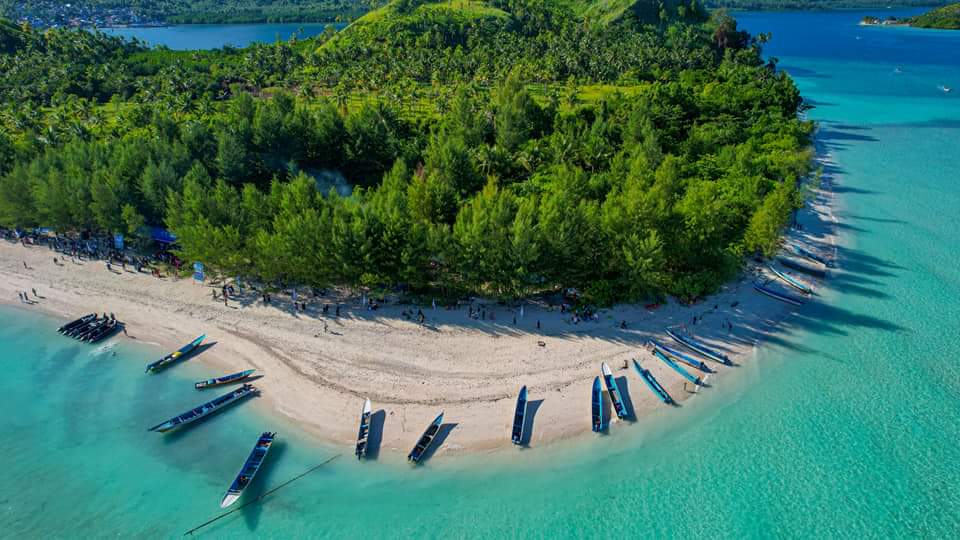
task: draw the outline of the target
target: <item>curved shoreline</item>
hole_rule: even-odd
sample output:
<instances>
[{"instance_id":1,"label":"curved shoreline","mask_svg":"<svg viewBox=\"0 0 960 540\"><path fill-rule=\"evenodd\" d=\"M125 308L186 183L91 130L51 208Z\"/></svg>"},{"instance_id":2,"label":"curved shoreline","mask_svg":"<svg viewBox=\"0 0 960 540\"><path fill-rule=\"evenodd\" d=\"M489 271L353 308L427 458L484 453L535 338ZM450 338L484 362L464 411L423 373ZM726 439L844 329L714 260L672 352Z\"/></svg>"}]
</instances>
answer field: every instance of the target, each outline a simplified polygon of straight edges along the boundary
<instances>
[{"instance_id":1,"label":"curved shoreline","mask_svg":"<svg viewBox=\"0 0 960 540\"><path fill-rule=\"evenodd\" d=\"M331 332L324 333L319 303L313 302L308 313L291 311L288 297L266 306L257 300L241 307L235 302L229 308L211 299L209 286L127 272L111 275L100 262L54 266L49 249L2 243L0 247L0 303L40 310L68 319L93 311L114 311L126 324L131 337L172 351L202 332L217 345L191 361L211 367L211 376L253 367L265 375L257 384L263 391L260 407L283 415L321 443L350 448L354 441L358 417L364 398L371 397L375 411L383 408L385 416L381 447L385 454L404 455L439 409L455 427L436 455L480 452L511 447L510 430L516 391L526 383L532 401L538 401L530 447L590 434L589 389L602 361L627 381L626 395L639 419L665 408L643 385L633 372L622 368L632 357L641 360L679 404L695 395L681 377L641 348L648 338L671 343L663 331L668 325L685 324L705 344L728 355L736 366L750 361L755 346L777 330L777 323L796 309L754 293L750 282L763 266L750 263L739 279L693 307L672 302L652 312L638 305L622 305L600 311L600 321L572 325L547 306L528 301L522 317L505 306L490 305L498 319L479 321L468 318L466 310L424 309L428 324L422 327L400 316L408 306L386 305L374 312L364 311L355 297L342 317L326 319ZM831 177L826 175L819 190L797 217L804 230L791 229L784 240L835 250L836 234ZM723 379L737 370L708 360L710 385L701 392L723 392ZM17 303L15 293L35 288L45 299L30 307ZM830 162L818 146L818 163ZM627 331L617 327L621 320L629 321ZM724 328L728 321L735 326L731 335ZM612 430L630 429L615 421ZM690 323L694 316L701 318L695 327Z\"/></svg>"}]
</instances>

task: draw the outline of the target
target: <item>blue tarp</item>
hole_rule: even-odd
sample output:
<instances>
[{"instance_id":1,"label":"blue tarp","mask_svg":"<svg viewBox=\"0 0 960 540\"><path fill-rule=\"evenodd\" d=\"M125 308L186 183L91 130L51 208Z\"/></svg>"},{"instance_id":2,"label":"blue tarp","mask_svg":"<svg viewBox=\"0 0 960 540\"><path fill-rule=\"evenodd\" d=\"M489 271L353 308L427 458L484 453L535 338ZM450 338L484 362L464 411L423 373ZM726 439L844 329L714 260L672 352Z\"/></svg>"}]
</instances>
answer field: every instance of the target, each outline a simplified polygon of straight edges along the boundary
<instances>
[{"instance_id":1,"label":"blue tarp","mask_svg":"<svg viewBox=\"0 0 960 540\"><path fill-rule=\"evenodd\" d=\"M158 242L170 244L176 242L176 236L169 231L163 228L159 227L150 227L150 235L151 239Z\"/></svg>"}]
</instances>

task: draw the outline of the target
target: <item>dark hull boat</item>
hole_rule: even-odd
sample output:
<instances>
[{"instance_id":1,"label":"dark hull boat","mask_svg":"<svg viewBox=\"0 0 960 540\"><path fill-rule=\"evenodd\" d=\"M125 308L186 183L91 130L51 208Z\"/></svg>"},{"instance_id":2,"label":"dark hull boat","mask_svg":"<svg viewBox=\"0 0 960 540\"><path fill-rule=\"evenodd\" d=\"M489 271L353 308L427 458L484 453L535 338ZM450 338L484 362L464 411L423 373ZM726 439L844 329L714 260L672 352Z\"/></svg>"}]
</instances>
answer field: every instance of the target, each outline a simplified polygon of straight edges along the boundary
<instances>
[{"instance_id":1,"label":"dark hull boat","mask_svg":"<svg viewBox=\"0 0 960 540\"><path fill-rule=\"evenodd\" d=\"M248 384L244 384L242 387L220 396L193 409L148 429L148 431L154 431L164 433L168 432L211 415L236 402L256 392L256 388Z\"/></svg>"},{"instance_id":2,"label":"dark hull boat","mask_svg":"<svg viewBox=\"0 0 960 540\"><path fill-rule=\"evenodd\" d=\"M221 508L225 508L231 505L240 498L243 492L249 485L260 468L269 450L277 433L265 432L259 438L257 442L237 476L227 491L220 504Z\"/></svg>"},{"instance_id":3,"label":"dark hull boat","mask_svg":"<svg viewBox=\"0 0 960 540\"><path fill-rule=\"evenodd\" d=\"M819 255L798 246L795 246L793 249L794 253L800 256L809 260L823 265L826 267L833 267L833 262Z\"/></svg>"},{"instance_id":4,"label":"dark hull boat","mask_svg":"<svg viewBox=\"0 0 960 540\"><path fill-rule=\"evenodd\" d=\"M443 413L441 412L427 428L414 447L408 455L408 461L414 464L419 463L423 456L433 443L439 431L443 421Z\"/></svg>"},{"instance_id":5,"label":"dark hull boat","mask_svg":"<svg viewBox=\"0 0 960 540\"><path fill-rule=\"evenodd\" d=\"M213 387L237 383L246 380L254 374L256 370L255 369L245 370L245 371L197 382L195 384L195 389L200 390Z\"/></svg>"},{"instance_id":6,"label":"dark hull boat","mask_svg":"<svg viewBox=\"0 0 960 540\"><path fill-rule=\"evenodd\" d=\"M592 431L599 433L607 430L608 425L604 415L603 405L602 388L600 377L595 377L592 387L591 394L591 411Z\"/></svg>"},{"instance_id":7,"label":"dark hull boat","mask_svg":"<svg viewBox=\"0 0 960 540\"><path fill-rule=\"evenodd\" d=\"M89 343L96 343L105 339L117 331L122 327L122 324L115 320L110 320L99 327L93 332L88 335L82 340Z\"/></svg>"},{"instance_id":8,"label":"dark hull boat","mask_svg":"<svg viewBox=\"0 0 960 540\"><path fill-rule=\"evenodd\" d=\"M635 369L644 381L648 388L662 401L667 404L673 404L674 402L671 397L649 371L641 367L635 359L633 361L633 365Z\"/></svg>"},{"instance_id":9,"label":"dark hull boat","mask_svg":"<svg viewBox=\"0 0 960 540\"><path fill-rule=\"evenodd\" d=\"M601 366L601 372L610 397L611 403L618 418L623 419L627 415L625 406L620 392L611 370L605 362Z\"/></svg>"},{"instance_id":10,"label":"dark hull boat","mask_svg":"<svg viewBox=\"0 0 960 540\"><path fill-rule=\"evenodd\" d=\"M168 367L175 362L185 359L186 356L195 351L206 337L205 334L198 337L190 343L154 362L147 365L145 371L156 373Z\"/></svg>"},{"instance_id":11,"label":"dark hull boat","mask_svg":"<svg viewBox=\"0 0 960 540\"><path fill-rule=\"evenodd\" d=\"M525 417L527 408L528 396L527 386L523 386L520 391L517 399L511 435L512 443L519 446L523 443L524 433Z\"/></svg>"},{"instance_id":12,"label":"dark hull boat","mask_svg":"<svg viewBox=\"0 0 960 540\"><path fill-rule=\"evenodd\" d=\"M371 416L372 412L372 408L370 400L366 399L362 409L357 441L355 451L357 458L361 459L366 457L368 442Z\"/></svg>"},{"instance_id":13,"label":"dark hull boat","mask_svg":"<svg viewBox=\"0 0 960 540\"><path fill-rule=\"evenodd\" d=\"M93 318L81 324L75 326L63 332L64 335L72 338L79 339L83 336L92 331L104 323L106 319L102 319L95 316Z\"/></svg>"},{"instance_id":14,"label":"dark hull boat","mask_svg":"<svg viewBox=\"0 0 960 540\"><path fill-rule=\"evenodd\" d=\"M802 300L786 294L784 294L754 282L754 289L762 294L779 301L796 306L802 306L805 302Z\"/></svg>"},{"instance_id":15,"label":"dark hull boat","mask_svg":"<svg viewBox=\"0 0 960 540\"><path fill-rule=\"evenodd\" d=\"M96 319L98 315L91 313L75 320L62 326L57 329L58 333L64 334L74 329L75 328L88 323Z\"/></svg>"}]
</instances>

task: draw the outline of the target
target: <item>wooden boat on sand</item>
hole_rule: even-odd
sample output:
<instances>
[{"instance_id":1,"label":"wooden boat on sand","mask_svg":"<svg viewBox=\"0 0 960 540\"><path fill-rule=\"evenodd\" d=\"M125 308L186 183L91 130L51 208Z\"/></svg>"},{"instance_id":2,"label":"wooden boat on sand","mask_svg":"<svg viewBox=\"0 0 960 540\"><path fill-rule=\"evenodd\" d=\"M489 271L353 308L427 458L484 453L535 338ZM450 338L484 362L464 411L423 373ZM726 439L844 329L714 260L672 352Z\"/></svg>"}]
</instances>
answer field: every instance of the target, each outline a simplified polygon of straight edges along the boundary
<instances>
[{"instance_id":1,"label":"wooden boat on sand","mask_svg":"<svg viewBox=\"0 0 960 540\"><path fill-rule=\"evenodd\" d=\"M177 361L185 359L187 355L195 351L206 337L205 334L198 337L188 344L156 361L151 363L146 366L145 372L149 372L156 373L168 367Z\"/></svg>"},{"instance_id":2,"label":"wooden boat on sand","mask_svg":"<svg viewBox=\"0 0 960 540\"><path fill-rule=\"evenodd\" d=\"M802 306L805 302L798 298L776 291L758 283L754 283L753 286L755 290L767 296L782 302L797 306Z\"/></svg>"},{"instance_id":3,"label":"wooden boat on sand","mask_svg":"<svg viewBox=\"0 0 960 540\"><path fill-rule=\"evenodd\" d=\"M195 389L199 390L241 382L252 376L257 371L254 369L250 369L244 371L202 381L196 382L195 385Z\"/></svg>"},{"instance_id":4,"label":"wooden boat on sand","mask_svg":"<svg viewBox=\"0 0 960 540\"><path fill-rule=\"evenodd\" d=\"M668 335L682 345L695 352L709 359L728 365L733 365L727 356L712 350L688 335L676 331L670 328L666 330Z\"/></svg>"},{"instance_id":5,"label":"wooden boat on sand","mask_svg":"<svg viewBox=\"0 0 960 540\"><path fill-rule=\"evenodd\" d=\"M357 441L355 448L355 453L358 459L361 459L366 457L372 409L371 403L369 399L366 399L362 408Z\"/></svg>"},{"instance_id":6,"label":"wooden boat on sand","mask_svg":"<svg viewBox=\"0 0 960 540\"><path fill-rule=\"evenodd\" d=\"M673 404L674 402L672 398L648 370L642 368L638 362L633 358L633 365L638 374L639 374L649 389L662 401L667 404Z\"/></svg>"},{"instance_id":7,"label":"wooden boat on sand","mask_svg":"<svg viewBox=\"0 0 960 540\"><path fill-rule=\"evenodd\" d=\"M604 414L602 387L600 377L595 377L592 387L591 398L591 412L592 430L598 433L606 431L608 424Z\"/></svg>"},{"instance_id":8,"label":"wooden boat on sand","mask_svg":"<svg viewBox=\"0 0 960 540\"><path fill-rule=\"evenodd\" d=\"M276 433L268 432L263 432L259 438L240 471L228 489L220 504L221 508L227 508L240 498L243 492L249 485L260 468L276 436Z\"/></svg>"},{"instance_id":9,"label":"wooden boat on sand","mask_svg":"<svg viewBox=\"0 0 960 540\"><path fill-rule=\"evenodd\" d=\"M443 421L443 412L441 412L427 428L419 439L415 446L408 455L408 460L413 464L419 463L423 456L433 443L438 434Z\"/></svg>"},{"instance_id":10,"label":"wooden boat on sand","mask_svg":"<svg viewBox=\"0 0 960 540\"><path fill-rule=\"evenodd\" d=\"M620 392L611 370L605 362L601 364L601 372L610 397L611 403L618 418L623 419L628 415Z\"/></svg>"},{"instance_id":11,"label":"wooden boat on sand","mask_svg":"<svg viewBox=\"0 0 960 540\"><path fill-rule=\"evenodd\" d=\"M527 408L528 396L527 386L523 386L519 392L516 404L511 436L512 444L519 445L523 444L524 433L525 417Z\"/></svg>"}]
</instances>

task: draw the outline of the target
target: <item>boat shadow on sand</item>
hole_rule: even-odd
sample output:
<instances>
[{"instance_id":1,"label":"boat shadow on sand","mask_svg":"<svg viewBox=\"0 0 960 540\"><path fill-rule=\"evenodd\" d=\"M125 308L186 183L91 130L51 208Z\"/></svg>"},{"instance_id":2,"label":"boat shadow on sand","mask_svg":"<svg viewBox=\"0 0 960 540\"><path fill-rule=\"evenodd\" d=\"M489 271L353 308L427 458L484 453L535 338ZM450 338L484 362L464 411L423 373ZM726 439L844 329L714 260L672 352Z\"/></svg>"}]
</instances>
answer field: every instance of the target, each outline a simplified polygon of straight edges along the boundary
<instances>
[{"instance_id":1,"label":"boat shadow on sand","mask_svg":"<svg viewBox=\"0 0 960 540\"><path fill-rule=\"evenodd\" d=\"M419 463L423 464L430 460L433 456L444 443L450 434L458 425L458 423L442 423L439 430L431 445L422 456Z\"/></svg>"},{"instance_id":2,"label":"boat shadow on sand","mask_svg":"<svg viewBox=\"0 0 960 540\"><path fill-rule=\"evenodd\" d=\"M624 406L625 417L621 420L632 423L636 421L636 415L629 389L627 376L622 376L614 378Z\"/></svg>"},{"instance_id":3,"label":"boat shadow on sand","mask_svg":"<svg viewBox=\"0 0 960 540\"><path fill-rule=\"evenodd\" d=\"M523 436L519 445L523 448L529 447L529 444L532 437L536 414L544 401L542 398L537 400L531 400L527 402L526 412L524 417Z\"/></svg>"},{"instance_id":4,"label":"boat shadow on sand","mask_svg":"<svg viewBox=\"0 0 960 540\"><path fill-rule=\"evenodd\" d=\"M379 409L370 416L370 421L365 459L373 461L378 459L382 443L383 431L386 418L386 411L383 409Z\"/></svg>"}]
</instances>

